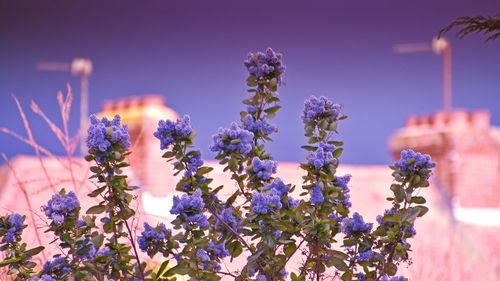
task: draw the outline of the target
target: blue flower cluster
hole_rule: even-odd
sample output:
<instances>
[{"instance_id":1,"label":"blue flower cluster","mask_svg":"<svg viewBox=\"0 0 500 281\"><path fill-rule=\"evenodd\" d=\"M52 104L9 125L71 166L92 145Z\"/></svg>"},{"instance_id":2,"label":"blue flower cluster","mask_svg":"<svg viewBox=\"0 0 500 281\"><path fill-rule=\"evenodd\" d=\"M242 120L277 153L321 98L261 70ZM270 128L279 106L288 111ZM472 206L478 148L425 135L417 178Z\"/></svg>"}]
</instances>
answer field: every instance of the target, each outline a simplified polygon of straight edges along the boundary
<instances>
[{"instance_id":1,"label":"blue flower cluster","mask_svg":"<svg viewBox=\"0 0 500 281\"><path fill-rule=\"evenodd\" d=\"M307 156L308 163L312 165L317 170L319 170L326 166L331 164L335 165L338 161L333 155L333 151L335 150L335 146L322 142L321 142L318 147L316 151L309 152Z\"/></svg>"},{"instance_id":2,"label":"blue flower cluster","mask_svg":"<svg viewBox=\"0 0 500 281\"><path fill-rule=\"evenodd\" d=\"M77 246L77 252L76 256L82 260L86 260L91 261L94 259L95 254L96 254L98 249L96 247L90 240L88 236L87 236L83 242Z\"/></svg>"},{"instance_id":3,"label":"blue flower cluster","mask_svg":"<svg viewBox=\"0 0 500 281\"><path fill-rule=\"evenodd\" d=\"M90 125L88 129L87 144L88 148L94 150L100 157L102 153L106 154L111 146L118 146L119 149L126 150L131 146L127 125L120 125L121 119L119 115L116 115L111 122L106 118L99 119L94 115L90 115Z\"/></svg>"},{"instance_id":4,"label":"blue flower cluster","mask_svg":"<svg viewBox=\"0 0 500 281\"><path fill-rule=\"evenodd\" d=\"M271 212L275 210L278 210L282 208L281 197L279 193L276 189L268 189L261 192L254 192L252 198L251 202L252 212L259 214L266 214Z\"/></svg>"},{"instance_id":5,"label":"blue flower cluster","mask_svg":"<svg viewBox=\"0 0 500 281\"><path fill-rule=\"evenodd\" d=\"M189 137L193 131L190 122L190 118L188 115L184 115L181 119L179 119L175 122L171 120L159 120L158 127L156 132L154 132L154 136L160 140L160 147L162 150L167 149L169 145L173 143Z\"/></svg>"},{"instance_id":6,"label":"blue flower cluster","mask_svg":"<svg viewBox=\"0 0 500 281\"><path fill-rule=\"evenodd\" d=\"M167 238L171 233L171 231L167 229L165 225L161 222L155 229L147 223L144 223L144 230L138 238L137 240L139 247L142 251L147 253L148 255L153 256L158 251L165 255L168 254L162 246Z\"/></svg>"},{"instance_id":7,"label":"blue flower cluster","mask_svg":"<svg viewBox=\"0 0 500 281\"><path fill-rule=\"evenodd\" d=\"M40 277L32 277L26 280L29 281L59 281L55 279L49 275L45 274Z\"/></svg>"},{"instance_id":8,"label":"blue flower cluster","mask_svg":"<svg viewBox=\"0 0 500 281\"><path fill-rule=\"evenodd\" d=\"M383 217L389 215L394 214L399 210L392 208L390 209L385 211L383 215L379 215L376 217L376 221L382 226L385 228L390 228L394 227L394 223L389 221L383 221ZM413 222L410 226L401 226L401 231L405 232L404 233L404 238L410 238L416 235L416 231L414 227L414 226Z\"/></svg>"},{"instance_id":9,"label":"blue flower cluster","mask_svg":"<svg viewBox=\"0 0 500 281\"><path fill-rule=\"evenodd\" d=\"M8 230L7 231L2 239L2 243L11 243L16 241L18 237L20 237L21 234L24 227L24 218L20 214L14 213L9 215L8 220L8 225L4 227Z\"/></svg>"},{"instance_id":10,"label":"blue flower cluster","mask_svg":"<svg viewBox=\"0 0 500 281\"><path fill-rule=\"evenodd\" d=\"M256 279L256 281L267 281L267 279L265 275L263 274L259 274Z\"/></svg>"},{"instance_id":11,"label":"blue flower cluster","mask_svg":"<svg viewBox=\"0 0 500 281\"><path fill-rule=\"evenodd\" d=\"M341 114L341 107L339 104L335 104L327 98L323 96L319 97L319 98L313 95L308 99L304 102L304 109L303 113L301 117L304 122L316 121L321 118L325 118L329 117L335 119L339 118Z\"/></svg>"},{"instance_id":12,"label":"blue flower cluster","mask_svg":"<svg viewBox=\"0 0 500 281\"><path fill-rule=\"evenodd\" d=\"M258 157L254 157L252 160L252 168L253 174L254 174L259 178L263 180L269 180L274 172L275 173L276 173L277 167L277 162L272 160L262 160Z\"/></svg>"},{"instance_id":13,"label":"blue flower cluster","mask_svg":"<svg viewBox=\"0 0 500 281\"><path fill-rule=\"evenodd\" d=\"M366 261L370 260L373 256L373 252L370 250L363 252L358 255L357 255L356 259L359 261Z\"/></svg>"},{"instance_id":14,"label":"blue flower cluster","mask_svg":"<svg viewBox=\"0 0 500 281\"><path fill-rule=\"evenodd\" d=\"M191 195L184 194L180 199L178 196L174 196L173 201L173 206L169 213L174 214L178 214L185 222L197 224L200 227L208 227L208 220L203 211L205 205L201 196L202 194L201 190L198 189Z\"/></svg>"},{"instance_id":15,"label":"blue flower cluster","mask_svg":"<svg viewBox=\"0 0 500 281\"><path fill-rule=\"evenodd\" d=\"M317 205L322 204L324 201L323 189L322 188L319 184L317 184L312 188L311 192L311 196L310 200L312 204Z\"/></svg>"},{"instance_id":16,"label":"blue flower cluster","mask_svg":"<svg viewBox=\"0 0 500 281\"><path fill-rule=\"evenodd\" d=\"M271 183L267 185L267 188L276 190L277 193L280 197L286 195L289 191L289 186L284 183L283 182L280 178L275 178Z\"/></svg>"},{"instance_id":17,"label":"blue flower cluster","mask_svg":"<svg viewBox=\"0 0 500 281\"><path fill-rule=\"evenodd\" d=\"M398 276L390 277L390 278L385 275L381 277L380 281L406 281L406 278L402 276Z\"/></svg>"},{"instance_id":18,"label":"blue flower cluster","mask_svg":"<svg viewBox=\"0 0 500 281\"><path fill-rule=\"evenodd\" d=\"M111 249L108 247L106 247L102 249L97 252L97 256L101 257L105 257L110 255L111 253Z\"/></svg>"},{"instance_id":19,"label":"blue flower cluster","mask_svg":"<svg viewBox=\"0 0 500 281\"><path fill-rule=\"evenodd\" d=\"M343 218L339 215L336 213L331 213L328 217L331 219L337 220L335 221L335 225L337 225L337 226L341 224L343 220Z\"/></svg>"},{"instance_id":20,"label":"blue flower cluster","mask_svg":"<svg viewBox=\"0 0 500 281\"><path fill-rule=\"evenodd\" d=\"M203 165L204 162L201 158L201 154L199 150L194 150L189 153L187 157L186 170L184 174L186 177L190 177L194 175L195 175L198 170L199 167Z\"/></svg>"},{"instance_id":21,"label":"blue flower cluster","mask_svg":"<svg viewBox=\"0 0 500 281\"><path fill-rule=\"evenodd\" d=\"M282 61L282 54L274 52L271 48L268 48L265 53L260 52L254 53L248 53L246 61L245 59L244 64L248 71L250 75L260 78L271 76L271 74L277 77L278 81L281 81L280 76L286 69Z\"/></svg>"},{"instance_id":22,"label":"blue flower cluster","mask_svg":"<svg viewBox=\"0 0 500 281\"><path fill-rule=\"evenodd\" d=\"M431 161L431 157L427 154L423 154L418 152L416 152L411 149L408 149L401 151L401 159L393 165L401 172L406 172L410 173L414 172L418 172L423 169L430 169L435 167L437 165ZM431 173L424 173L424 176L428 179Z\"/></svg>"},{"instance_id":23,"label":"blue flower cluster","mask_svg":"<svg viewBox=\"0 0 500 281\"><path fill-rule=\"evenodd\" d=\"M213 241L210 241L207 246L210 253L214 256L219 258L223 258L229 256L230 254L228 250L227 250L224 242L220 243L216 245L215 244Z\"/></svg>"},{"instance_id":24,"label":"blue flower cluster","mask_svg":"<svg viewBox=\"0 0 500 281\"><path fill-rule=\"evenodd\" d=\"M234 210L232 207L228 207L223 210L220 215L221 219L229 226L235 231L238 232L238 227L239 221L234 215ZM215 225L216 229L219 231L223 233L227 232L227 231L224 225L218 220L216 220Z\"/></svg>"},{"instance_id":25,"label":"blue flower cluster","mask_svg":"<svg viewBox=\"0 0 500 281\"><path fill-rule=\"evenodd\" d=\"M65 257L57 257L52 261L48 261L44 264L43 268L43 272L49 276L63 279L62 277L66 275L71 272L71 268L67 261Z\"/></svg>"},{"instance_id":26,"label":"blue flower cluster","mask_svg":"<svg viewBox=\"0 0 500 281\"><path fill-rule=\"evenodd\" d=\"M217 271L221 270L220 264L216 260L212 260L211 256L214 258L223 258L230 255L229 251L226 248L224 242L217 245L216 246L214 242L210 241L207 246L208 251L204 249L200 249L197 251L196 256L202 263L202 267L206 270L210 270Z\"/></svg>"},{"instance_id":27,"label":"blue flower cluster","mask_svg":"<svg viewBox=\"0 0 500 281\"><path fill-rule=\"evenodd\" d=\"M374 259L378 260L378 259L382 258L382 256L381 254L377 252L373 252L372 250L367 250L367 251L360 253L356 256L356 260L359 261L369 261L370 259Z\"/></svg>"},{"instance_id":28,"label":"blue flower cluster","mask_svg":"<svg viewBox=\"0 0 500 281\"><path fill-rule=\"evenodd\" d=\"M337 186L340 186L338 187L342 188L342 192L343 198L342 203L345 207L349 208L353 205L352 204L350 201L350 193L349 195L350 189L348 188L348 184L350 181L351 177L352 176L348 174L341 177L336 176L335 179Z\"/></svg>"},{"instance_id":29,"label":"blue flower cluster","mask_svg":"<svg viewBox=\"0 0 500 281\"><path fill-rule=\"evenodd\" d=\"M64 223L65 218L69 216L73 216L77 215L74 212L81 206L74 192L70 191L68 194L62 195L58 193L52 196L52 197L48 202L46 206L42 206L42 210L44 211L46 216L52 220L56 225L60 225Z\"/></svg>"},{"instance_id":30,"label":"blue flower cluster","mask_svg":"<svg viewBox=\"0 0 500 281\"><path fill-rule=\"evenodd\" d=\"M352 218L347 218L343 219L342 224L342 232L347 235L353 234L366 233L370 232L372 228L372 224L370 223L365 223L362 217L359 213L355 212Z\"/></svg>"},{"instance_id":31,"label":"blue flower cluster","mask_svg":"<svg viewBox=\"0 0 500 281\"><path fill-rule=\"evenodd\" d=\"M219 128L217 133L213 137L213 143L209 146L210 150L214 152L223 152L225 153L238 152L245 156L253 149L254 145L253 139L255 134L243 128L237 123L233 122L229 128Z\"/></svg>"},{"instance_id":32,"label":"blue flower cluster","mask_svg":"<svg viewBox=\"0 0 500 281\"><path fill-rule=\"evenodd\" d=\"M277 127L267 122L267 120L263 119L259 119L255 121L252 115L248 114L243 120L243 125L245 129L251 132L255 135L260 134L266 136L268 136L273 133L277 131Z\"/></svg>"}]
</instances>

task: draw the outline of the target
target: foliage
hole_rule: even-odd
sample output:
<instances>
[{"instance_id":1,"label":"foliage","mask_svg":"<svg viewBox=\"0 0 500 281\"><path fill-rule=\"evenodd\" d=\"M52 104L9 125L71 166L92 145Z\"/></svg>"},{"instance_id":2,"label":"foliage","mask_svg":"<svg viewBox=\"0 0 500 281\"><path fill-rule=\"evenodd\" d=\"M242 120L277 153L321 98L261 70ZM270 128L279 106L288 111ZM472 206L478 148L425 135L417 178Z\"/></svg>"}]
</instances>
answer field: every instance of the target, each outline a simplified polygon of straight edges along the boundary
<instances>
[{"instance_id":1,"label":"foliage","mask_svg":"<svg viewBox=\"0 0 500 281\"><path fill-rule=\"evenodd\" d=\"M439 36L441 36L455 28L460 28L456 35L461 39L471 34L482 34L486 36L485 42L496 40L500 38L500 14L493 16L477 16L473 17L467 16L460 17L456 19L451 23L447 26L439 31Z\"/></svg>"},{"instance_id":2,"label":"foliage","mask_svg":"<svg viewBox=\"0 0 500 281\"><path fill-rule=\"evenodd\" d=\"M241 122L233 122L229 128L219 128L209 149L217 153L216 158L238 187L226 198L217 197L223 186L213 187L209 174L213 168L204 165L200 152L193 144L195 134L188 115L178 120L161 120L154 136L160 140L163 157L174 166L174 175L181 177L175 189L184 194L174 197L171 213L177 216L171 223L172 230L162 223L155 226L145 223L143 231L136 240L130 221L135 217L135 210L131 207L137 187L129 185L123 171L128 165L126 158L130 153L130 135L118 116L111 120L92 116L87 141L89 152L86 160L94 164L89 168L96 186L88 196L99 200L82 215L80 203L74 193L60 189L42 209L48 219L45 231L52 233L61 252L35 273L36 264L29 259L42 251L43 246L28 250L21 240L24 218L17 214L0 217L1 250L7 254L0 266L7 266L10 274L21 280L175 280L177 275L187 275L193 280L219 280L224 276L238 280L323 280L329 278L340 278L344 280L407 280L401 276L395 276L399 265L408 261L411 245L408 240L416 235L414 221L426 213L425 198L416 195L419 189L428 187L431 170L435 165L428 156L409 150L402 151L401 159L392 166L394 181L390 188L394 194L388 199L393 205L377 217L377 225L365 221L359 213L350 214L349 175L337 175L343 143L334 139L340 122L347 118L342 112L342 108L325 97L312 97L305 101L302 117L307 144L302 147L308 152L305 162L299 165L304 172L301 196L294 199L295 186L275 177L277 163L266 150L266 144L278 129L270 121L280 109L278 91L285 69L281 55L268 48L265 53L250 53L244 63L249 73L247 80L250 96L243 101L247 109L240 113ZM160 254L165 259L158 268L153 269L140 260L139 249L153 259ZM241 268L230 270L220 264L236 258L246 258L246 262ZM303 255L298 272L288 273L293 256Z\"/></svg>"}]
</instances>

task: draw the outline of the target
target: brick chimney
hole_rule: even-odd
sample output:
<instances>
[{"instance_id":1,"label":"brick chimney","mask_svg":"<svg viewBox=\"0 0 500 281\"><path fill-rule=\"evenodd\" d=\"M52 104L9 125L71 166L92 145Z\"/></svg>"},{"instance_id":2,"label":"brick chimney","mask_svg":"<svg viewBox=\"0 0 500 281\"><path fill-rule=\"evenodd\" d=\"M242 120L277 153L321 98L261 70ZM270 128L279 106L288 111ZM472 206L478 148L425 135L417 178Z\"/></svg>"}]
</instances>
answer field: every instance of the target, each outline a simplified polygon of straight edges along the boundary
<instances>
[{"instance_id":1,"label":"brick chimney","mask_svg":"<svg viewBox=\"0 0 500 281\"><path fill-rule=\"evenodd\" d=\"M490 115L488 111L482 110L474 112L468 112L464 110L456 110L449 112L439 112L429 116L412 116L407 119L406 126L395 133L390 139L389 148L394 159L399 159L400 150L411 148L431 155L437 166L434 179L436 184L447 191L462 207L471 208L500 208L500 128L492 127L490 123Z\"/></svg>"},{"instance_id":2,"label":"brick chimney","mask_svg":"<svg viewBox=\"0 0 500 281\"><path fill-rule=\"evenodd\" d=\"M132 172L138 180L137 185L141 186L143 191L147 191L153 195L163 195L169 191L174 191L176 183L172 173L171 165L161 158L160 143L153 135L157 127L158 121L166 119L175 120L179 117L176 112L165 105L163 97L159 95L146 95L142 96L133 96L123 99L112 100L104 102L103 109L99 116L111 118L116 114L120 114L123 123L128 125L132 144L132 153L129 159Z\"/></svg>"}]
</instances>

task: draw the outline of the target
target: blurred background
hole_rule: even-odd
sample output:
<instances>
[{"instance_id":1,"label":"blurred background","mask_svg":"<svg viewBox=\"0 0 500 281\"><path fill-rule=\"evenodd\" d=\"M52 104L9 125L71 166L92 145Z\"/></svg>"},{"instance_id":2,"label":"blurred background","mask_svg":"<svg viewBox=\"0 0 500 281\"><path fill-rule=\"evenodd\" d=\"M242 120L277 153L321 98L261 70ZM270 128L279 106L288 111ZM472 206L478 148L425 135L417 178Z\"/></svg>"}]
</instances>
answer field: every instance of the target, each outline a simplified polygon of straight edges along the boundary
<instances>
[{"instance_id":1,"label":"blurred background","mask_svg":"<svg viewBox=\"0 0 500 281\"><path fill-rule=\"evenodd\" d=\"M144 217L159 219L169 218L164 201L174 193L175 178L164 170L166 166L159 156L158 143L150 136L158 120L189 114L197 134L196 144L210 164L215 155L208 150L212 133L238 119L246 93L244 59L249 51L264 51L268 46L283 54L287 69L280 92L283 107L274 122L280 129L268 149L280 163L279 174L300 186L301 174L297 167L306 154L299 149L305 142L300 114L304 100L311 95L323 95L341 104L348 119L340 125L338 139L346 142L340 172L353 174L353 206L373 220L388 204L384 203L391 181L390 173L386 166L399 157L399 151L410 147L431 154L438 164L431 188L426 191L431 211L417 226L414 263L407 275L413 280L500 280L500 128L500 40L484 43L484 37L475 34L458 41L452 31L439 41L435 39L439 30L460 16L492 15L500 11L498 0L464 1L268 1L78 1L0 1L0 129L0 151L7 157L0 160L0 211L36 209L63 183L83 194L93 185L88 182L87 165L81 161L79 146L73 142L64 147L52 128L29 107L33 99L49 119L62 129L67 124L69 136L75 136L85 121L80 119L81 111L109 116L119 112L129 125L135 144L130 179L143 187L139 199ZM74 99L68 122L63 123L55 94L60 90L67 92L67 85L72 86ZM15 95L24 109L33 138L31 145L19 140L15 134L30 143L30 138L11 94ZM232 185L217 168L213 174L217 184ZM73 149L76 156L65 162L60 157ZM20 190L28 190L23 204L19 202ZM33 233L33 244L41 242Z\"/></svg>"}]
</instances>

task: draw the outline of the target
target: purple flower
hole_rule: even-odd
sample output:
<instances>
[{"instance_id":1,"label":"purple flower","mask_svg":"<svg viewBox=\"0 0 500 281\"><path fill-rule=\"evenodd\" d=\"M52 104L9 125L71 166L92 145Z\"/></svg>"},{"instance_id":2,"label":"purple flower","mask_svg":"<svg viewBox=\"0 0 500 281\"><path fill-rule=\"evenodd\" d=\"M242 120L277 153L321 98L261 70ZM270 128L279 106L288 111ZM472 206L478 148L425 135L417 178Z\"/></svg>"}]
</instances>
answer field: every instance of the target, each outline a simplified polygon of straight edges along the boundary
<instances>
[{"instance_id":1,"label":"purple flower","mask_svg":"<svg viewBox=\"0 0 500 281\"><path fill-rule=\"evenodd\" d=\"M335 223L337 226L341 224L343 220L343 218L339 215L335 213L331 213L328 217L331 219L335 219L336 220Z\"/></svg>"},{"instance_id":2,"label":"purple flower","mask_svg":"<svg viewBox=\"0 0 500 281\"><path fill-rule=\"evenodd\" d=\"M76 256L81 259L84 260L92 261L97 251L97 249L93 243L92 243L88 237L86 237L86 238L82 243L77 246L77 251Z\"/></svg>"},{"instance_id":3,"label":"purple flower","mask_svg":"<svg viewBox=\"0 0 500 281\"><path fill-rule=\"evenodd\" d=\"M2 239L2 243L11 243L17 240L20 236L24 227L24 217L19 214L15 213L9 215L8 220L8 224L3 227L7 229L7 231Z\"/></svg>"},{"instance_id":4,"label":"purple flower","mask_svg":"<svg viewBox=\"0 0 500 281\"><path fill-rule=\"evenodd\" d=\"M88 129L87 144L88 148L95 151L94 152L97 156L98 162L102 156L108 153L110 148L113 147L122 150L127 150L131 144L127 125L121 125L120 123L121 119L119 115L115 115L112 121L110 121L106 118L99 119L94 115L90 115L90 125Z\"/></svg>"},{"instance_id":5,"label":"purple flower","mask_svg":"<svg viewBox=\"0 0 500 281\"><path fill-rule=\"evenodd\" d=\"M105 248L100 250L97 252L97 256L102 257L109 256L111 252L111 249L109 247L105 247Z\"/></svg>"},{"instance_id":6,"label":"purple flower","mask_svg":"<svg viewBox=\"0 0 500 281\"><path fill-rule=\"evenodd\" d=\"M43 269L44 273L53 277L61 278L70 272L71 272L71 268L67 261L65 257L57 257L52 261L48 261L44 264Z\"/></svg>"},{"instance_id":7,"label":"purple flower","mask_svg":"<svg viewBox=\"0 0 500 281\"><path fill-rule=\"evenodd\" d=\"M427 154L423 154L418 152L416 152L411 149L408 149L401 151L401 157L399 161L394 164L397 170L404 173L418 173L428 179L430 175L429 169L433 168L437 165L431 161L431 157Z\"/></svg>"},{"instance_id":8,"label":"purple flower","mask_svg":"<svg viewBox=\"0 0 500 281\"><path fill-rule=\"evenodd\" d=\"M252 168L253 174L254 174L259 178L263 180L269 180L272 174L276 173L277 167L277 162L272 160L262 160L258 157L254 157L252 160Z\"/></svg>"},{"instance_id":9,"label":"purple flower","mask_svg":"<svg viewBox=\"0 0 500 281\"><path fill-rule=\"evenodd\" d=\"M63 224L64 220L69 217L77 217L77 209L79 209L80 205L75 193L72 191L62 196L59 192L51 197L46 206L42 206L42 209L45 213L47 217L51 219L57 225Z\"/></svg>"},{"instance_id":10,"label":"purple flower","mask_svg":"<svg viewBox=\"0 0 500 281\"><path fill-rule=\"evenodd\" d=\"M194 150L190 152L189 152L187 156L186 155L187 159L186 170L184 174L186 177L190 177L194 175L195 175L198 170L199 167L203 165L203 161L201 158L201 154L199 150Z\"/></svg>"},{"instance_id":11,"label":"purple flower","mask_svg":"<svg viewBox=\"0 0 500 281\"><path fill-rule=\"evenodd\" d=\"M323 96L319 97L319 98L313 95L308 99L304 103L304 110L302 116L302 120L305 122L317 121L322 118L331 118L335 120L339 118L341 114L341 107L339 104L335 104L327 98Z\"/></svg>"},{"instance_id":12,"label":"purple flower","mask_svg":"<svg viewBox=\"0 0 500 281\"><path fill-rule=\"evenodd\" d=\"M210 258L206 250L202 249L200 249L198 250L196 255L198 259L199 259L203 262L210 262Z\"/></svg>"},{"instance_id":13,"label":"purple flower","mask_svg":"<svg viewBox=\"0 0 500 281\"><path fill-rule=\"evenodd\" d=\"M201 198L202 193L200 189L198 189L191 195L184 194L180 199L178 196L174 196L173 201L173 206L169 213L174 214L178 214L185 222L192 223L196 223L200 227L208 227L208 221L207 217L203 214L204 203L202 197Z\"/></svg>"},{"instance_id":14,"label":"purple flower","mask_svg":"<svg viewBox=\"0 0 500 281\"><path fill-rule=\"evenodd\" d=\"M311 194L311 198L310 200L312 204L317 205L318 205L324 202L324 199L322 187L318 184L316 184L312 189Z\"/></svg>"},{"instance_id":15,"label":"purple flower","mask_svg":"<svg viewBox=\"0 0 500 281\"><path fill-rule=\"evenodd\" d=\"M348 184L351 178L351 175L348 174L341 177L336 176L335 179L337 186L341 187L342 189L342 194L343 198L342 203L345 207L351 207L352 205L350 201L350 193L349 195L350 189L348 188Z\"/></svg>"},{"instance_id":16,"label":"purple flower","mask_svg":"<svg viewBox=\"0 0 500 281\"><path fill-rule=\"evenodd\" d=\"M256 281L267 281L267 279L265 275L261 274L260 273L257 277Z\"/></svg>"},{"instance_id":17,"label":"purple flower","mask_svg":"<svg viewBox=\"0 0 500 281\"><path fill-rule=\"evenodd\" d=\"M163 223L161 223L156 227L154 228L147 223L144 223L144 230L138 238L137 240L139 247L142 251L147 253L150 257L154 256L157 252L161 252L162 254L166 255L168 254L163 246L165 245L167 238L171 233L171 231L167 229Z\"/></svg>"},{"instance_id":18,"label":"purple flower","mask_svg":"<svg viewBox=\"0 0 500 281\"><path fill-rule=\"evenodd\" d=\"M268 48L265 53L260 52L254 53L249 53L246 60L243 62L246 68L250 75L254 76L259 79L264 78L269 78L276 77L279 84L281 81L281 75L286 69L282 61L282 54L274 52L271 48Z\"/></svg>"},{"instance_id":19,"label":"purple flower","mask_svg":"<svg viewBox=\"0 0 500 281\"><path fill-rule=\"evenodd\" d=\"M342 232L347 235L353 234L366 233L370 232L372 228L372 224L370 223L366 223L364 222L362 216L358 214L360 213L355 212L352 218L347 218L343 219L342 224Z\"/></svg>"},{"instance_id":20,"label":"purple flower","mask_svg":"<svg viewBox=\"0 0 500 281\"><path fill-rule=\"evenodd\" d=\"M358 255L357 255L356 259L359 261L366 261L370 260L373 256L373 252L370 250L363 252Z\"/></svg>"},{"instance_id":21,"label":"purple flower","mask_svg":"<svg viewBox=\"0 0 500 281\"><path fill-rule=\"evenodd\" d=\"M396 223L389 221L384 221L383 219L385 216L394 214L398 212L398 210L394 208L385 211L383 215L379 215L375 218L379 224L380 225L386 229L394 228L395 224ZM404 238L410 238L416 235L416 231L414 227L414 226L413 222L410 226L401 226L400 230L404 233Z\"/></svg>"},{"instance_id":22,"label":"purple flower","mask_svg":"<svg viewBox=\"0 0 500 281\"><path fill-rule=\"evenodd\" d=\"M279 178L275 178L272 183L266 186L271 189L275 189L279 195L280 197L286 195L290 189L288 185L284 184L282 180Z\"/></svg>"},{"instance_id":23,"label":"purple flower","mask_svg":"<svg viewBox=\"0 0 500 281\"><path fill-rule=\"evenodd\" d=\"M84 220L80 219L78 219L76 223L76 227L78 228L86 226L86 224Z\"/></svg>"},{"instance_id":24,"label":"purple flower","mask_svg":"<svg viewBox=\"0 0 500 281\"><path fill-rule=\"evenodd\" d=\"M220 215L221 219L229 226L235 231L238 231L238 225L239 221L234 215L234 210L232 207L228 207L223 210ZM227 231L224 225L217 219L215 223L215 226L217 230L225 233Z\"/></svg>"},{"instance_id":25,"label":"purple flower","mask_svg":"<svg viewBox=\"0 0 500 281\"><path fill-rule=\"evenodd\" d=\"M383 276L382 276L380 280L383 281L406 281L406 278L402 276L394 276L390 278L385 275Z\"/></svg>"},{"instance_id":26,"label":"purple flower","mask_svg":"<svg viewBox=\"0 0 500 281\"><path fill-rule=\"evenodd\" d=\"M49 275L45 274L40 277L32 277L28 279L26 280L28 281L58 281Z\"/></svg>"},{"instance_id":27,"label":"purple flower","mask_svg":"<svg viewBox=\"0 0 500 281\"><path fill-rule=\"evenodd\" d=\"M280 197L278 193L275 189L271 189L267 191L258 192L254 192L252 198L251 203L252 211L259 214L266 214L271 212L274 210L278 210L282 208L282 205Z\"/></svg>"},{"instance_id":28,"label":"purple flower","mask_svg":"<svg viewBox=\"0 0 500 281\"><path fill-rule=\"evenodd\" d=\"M230 255L229 251L227 250L224 242L220 243L216 245L215 244L214 242L210 241L208 244L208 248L211 253L212 254L217 257L219 258L223 258Z\"/></svg>"},{"instance_id":29,"label":"purple flower","mask_svg":"<svg viewBox=\"0 0 500 281\"><path fill-rule=\"evenodd\" d=\"M319 170L328 165L333 164L333 165L337 164L338 160L333 156L333 152L336 148L332 145L325 143L321 142L319 146L316 151L309 152L307 156L308 163L313 166L317 170Z\"/></svg>"},{"instance_id":30,"label":"purple flower","mask_svg":"<svg viewBox=\"0 0 500 281\"><path fill-rule=\"evenodd\" d=\"M254 120L252 116L253 115L248 114L243 120L243 125L245 129L251 132L255 135L259 134L264 136L268 136L273 133L277 131L277 127L273 125L268 123L267 120L263 119Z\"/></svg>"},{"instance_id":31,"label":"purple flower","mask_svg":"<svg viewBox=\"0 0 500 281\"><path fill-rule=\"evenodd\" d=\"M299 201L294 199L293 197L289 196L287 198L287 205L288 203L287 209L294 208L298 206L299 202Z\"/></svg>"},{"instance_id":32,"label":"purple flower","mask_svg":"<svg viewBox=\"0 0 500 281\"><path fill-rule=\"evenodd\" d=\"M178 142L189 137L193 131L190 122L190 118L188 115L184 115L180 120L179 118L176 122L169 120L159 120L157 131L153 135L160 140L160 148L163 150L168 148L168 146L174 142Z\"/></svg>"},{"instance_id":33,"label":"purple flower","mask_svg":"<svg viewBox=\"0 0 500 281\"><path fill-rule=\"evenodd\" d=\"M358 279L356 280L361 281L366 281L366 275L363 273L357 273L356 275Z\"/></svg>"},{"instance_id":34,"label":"purple flower","mask_svg":"<svg viewBox=\"0 0 500 281\"><path fill-rule=\"evenodd\" d=\"M255 134L243 128L237 123L233 122L229 128L219 128L218 132L213 136L213 142L209 147L211 151L216 152L222 152L227 153L238 152L245 156L253 149L254 145L253 139Z\"/></svg>"}]
</instances>

